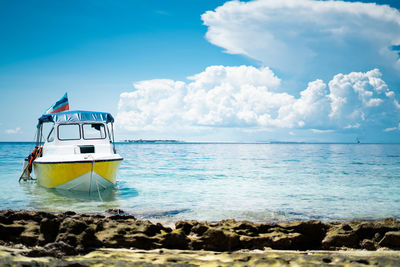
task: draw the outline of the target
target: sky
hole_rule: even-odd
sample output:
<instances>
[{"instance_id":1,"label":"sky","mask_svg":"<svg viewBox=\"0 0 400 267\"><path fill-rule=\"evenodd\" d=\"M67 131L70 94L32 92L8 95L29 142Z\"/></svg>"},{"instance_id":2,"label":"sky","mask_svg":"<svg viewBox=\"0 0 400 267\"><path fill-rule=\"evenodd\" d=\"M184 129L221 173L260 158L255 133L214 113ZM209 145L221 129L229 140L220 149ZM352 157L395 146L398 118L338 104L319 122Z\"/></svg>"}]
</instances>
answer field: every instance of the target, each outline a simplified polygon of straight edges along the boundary
<instances>
[{"instance_id":1,"label":"sky","mask_svg":"<svg viewBox=\"0 0 400 267\"><path fill-rule=\"evenodd\" d=\"M116 139L172 139L188 141L228 141L251 142L286 141L301 142L353 142L358 138L362 142L400 143L400 3L396 1L319 1L315 0L189 1L96 1L23 1L0 0L0 141L33 141L37 120L44 111L67 92L71 110L89 110L110 112L116 119Z\"/></svg>"}]
</instances>

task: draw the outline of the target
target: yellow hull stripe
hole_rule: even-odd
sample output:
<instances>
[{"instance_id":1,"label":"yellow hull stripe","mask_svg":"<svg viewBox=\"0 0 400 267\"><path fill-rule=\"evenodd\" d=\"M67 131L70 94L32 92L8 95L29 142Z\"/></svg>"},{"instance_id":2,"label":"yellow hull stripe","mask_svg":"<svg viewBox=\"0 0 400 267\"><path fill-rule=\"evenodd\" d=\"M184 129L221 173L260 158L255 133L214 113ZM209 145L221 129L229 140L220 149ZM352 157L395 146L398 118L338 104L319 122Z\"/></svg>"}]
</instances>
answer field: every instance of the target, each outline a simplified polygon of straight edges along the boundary
<instances>
[{"instance_id":1,"label":"yellow hull stripe","mask_svg":"<svg viewBox=\"0 0 400 267\"><path fill-rule=\"evenodd\" d=\"M66 183L91 171L92 169L92 162L61 163L34 163L34 167L35 175L37 179L39 184L45 187L50 188L56 187ZM120 160L116 161L107 161L95 162L93 165L93 171L98 174L111 183L115 184L117 174L119 166L121 162Z\"/></svg>"}]
</instances>

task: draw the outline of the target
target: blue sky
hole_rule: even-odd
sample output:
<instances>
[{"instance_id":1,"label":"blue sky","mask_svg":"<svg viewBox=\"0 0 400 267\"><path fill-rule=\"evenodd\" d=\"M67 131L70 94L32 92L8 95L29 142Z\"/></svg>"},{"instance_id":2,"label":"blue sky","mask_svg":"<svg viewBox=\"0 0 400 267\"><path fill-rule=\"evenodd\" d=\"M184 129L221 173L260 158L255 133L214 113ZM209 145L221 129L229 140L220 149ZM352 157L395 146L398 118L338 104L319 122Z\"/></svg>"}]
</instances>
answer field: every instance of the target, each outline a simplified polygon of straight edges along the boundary
<instances>
[{"instance_id":1,"label":"blue sky","mask_svg":"<svg viewBox=\"0 0 400 267\"><path fill-rule=\"evenodd\" d=\"M261 141L276 140L350 142L358 136L367 142L400 142L399 113L394 108L386 110L389 104L400 97L399 69L390 52L373 54L381 47L400 41L394 18L389 22L378 19L368 10L363 14L345 13L349 24L359 24L365 28L375 25L370 32L373 37L346 35L334 48L330 44L335 37L320 34L325 28L315 28L311 22L305 22L305 30L297 37L275 32L276 28L282 26L281 32L296 32L296 17L292 23L278 17L256 20L252 13L257 2L246 1L237 6L220 1L14 1L0 0L0 89L0 141L29 141L33 138L37 117L68 91L71 109L110 111L117 119L118 139L151 138L212 141ZM361 81L366 84L362 92L375 92L369 99L347 96L347 102L355 98L354 106L340 106L341 113L325 109L334 105L334 88L341 88L344 81L352 83L350 91ZM265 0L259 9L262 15L279 8L279 12L292 12L284 7L267 6ZM392 6L392 11L399 8L398 1L375 1ZM325 112L330 122L312 114ZM377 35L389 26L393 28L384 36ZM332 23L343 13L332 12ZM384 83L384 88L370 82L377 80ZM240 16L247 24L241 25L235 16ZM359 110L349 117L345 110ZM304 110L304 106L311 106L315 109ZM263 102L257 100L264 97L270 99ZM384 90L389 97L381 96ZM385 18L387 10L381 9ZM224 72L224 79L217 75ZM262 39L272 35L274 39ZM272 108L255 107L268 105ZM316 94L325 96L317 99Z\"/></svg>"}]
</instances>

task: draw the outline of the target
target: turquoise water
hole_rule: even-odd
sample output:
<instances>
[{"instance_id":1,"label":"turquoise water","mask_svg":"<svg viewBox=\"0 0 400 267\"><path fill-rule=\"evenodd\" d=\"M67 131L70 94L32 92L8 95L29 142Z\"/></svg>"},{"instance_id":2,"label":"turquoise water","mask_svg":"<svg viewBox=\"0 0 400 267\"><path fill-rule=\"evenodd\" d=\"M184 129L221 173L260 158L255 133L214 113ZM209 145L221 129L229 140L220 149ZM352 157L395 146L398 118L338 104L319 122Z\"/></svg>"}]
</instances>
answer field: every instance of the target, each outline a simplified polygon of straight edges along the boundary
<instances>
[{"instance_id":1,"label":"turquoise water","mask_svg":"<svg viewBox=\"0 0 400 267\"><path fill-rule=\"evenodd\" d=\"M230 218L258 221L278 221L300 219L338 220L359 219L376 219L388 217L400 218L400 145L394 144L194 144L187 143L177 144L117 144L117 152L125 158L120 169L117 185L115 189L104 191L100 196L96 193L88 194L76 194L63 191L42 188L34 182L18 182L23 159L33 147L31 143L0 143L0 209L31 209L47 211L73 210L79 212L102 212L110 208L119 208L141 218L156 220L167 220L192 219L213 221Z\"/></svg>"}]
</instances>

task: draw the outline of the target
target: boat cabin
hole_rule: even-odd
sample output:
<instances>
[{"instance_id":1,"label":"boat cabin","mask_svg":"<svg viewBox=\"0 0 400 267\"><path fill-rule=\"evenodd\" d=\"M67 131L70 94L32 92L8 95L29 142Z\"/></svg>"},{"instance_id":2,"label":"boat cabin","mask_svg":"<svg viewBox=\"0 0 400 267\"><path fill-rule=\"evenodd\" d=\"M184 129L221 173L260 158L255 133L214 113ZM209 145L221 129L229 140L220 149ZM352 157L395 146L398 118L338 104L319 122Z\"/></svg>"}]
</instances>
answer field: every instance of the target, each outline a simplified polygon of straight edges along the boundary
<instances>
[{"instance_id":1,"label":"boat cabin","mask_svg":"<svg viewBox=\"0 0 400 267\"><path fill-rule=\"evenodd\" d=\"M43 147L42 156L55 155L88 154L115 154L113 126L114 120L110 113L83 111L68 111L57 113L44 115L39 119L38 128L38 143L45 142ZM43 133L43 124L51 123L52 124L48 133Z\"/></svg>"}]
</instances>

